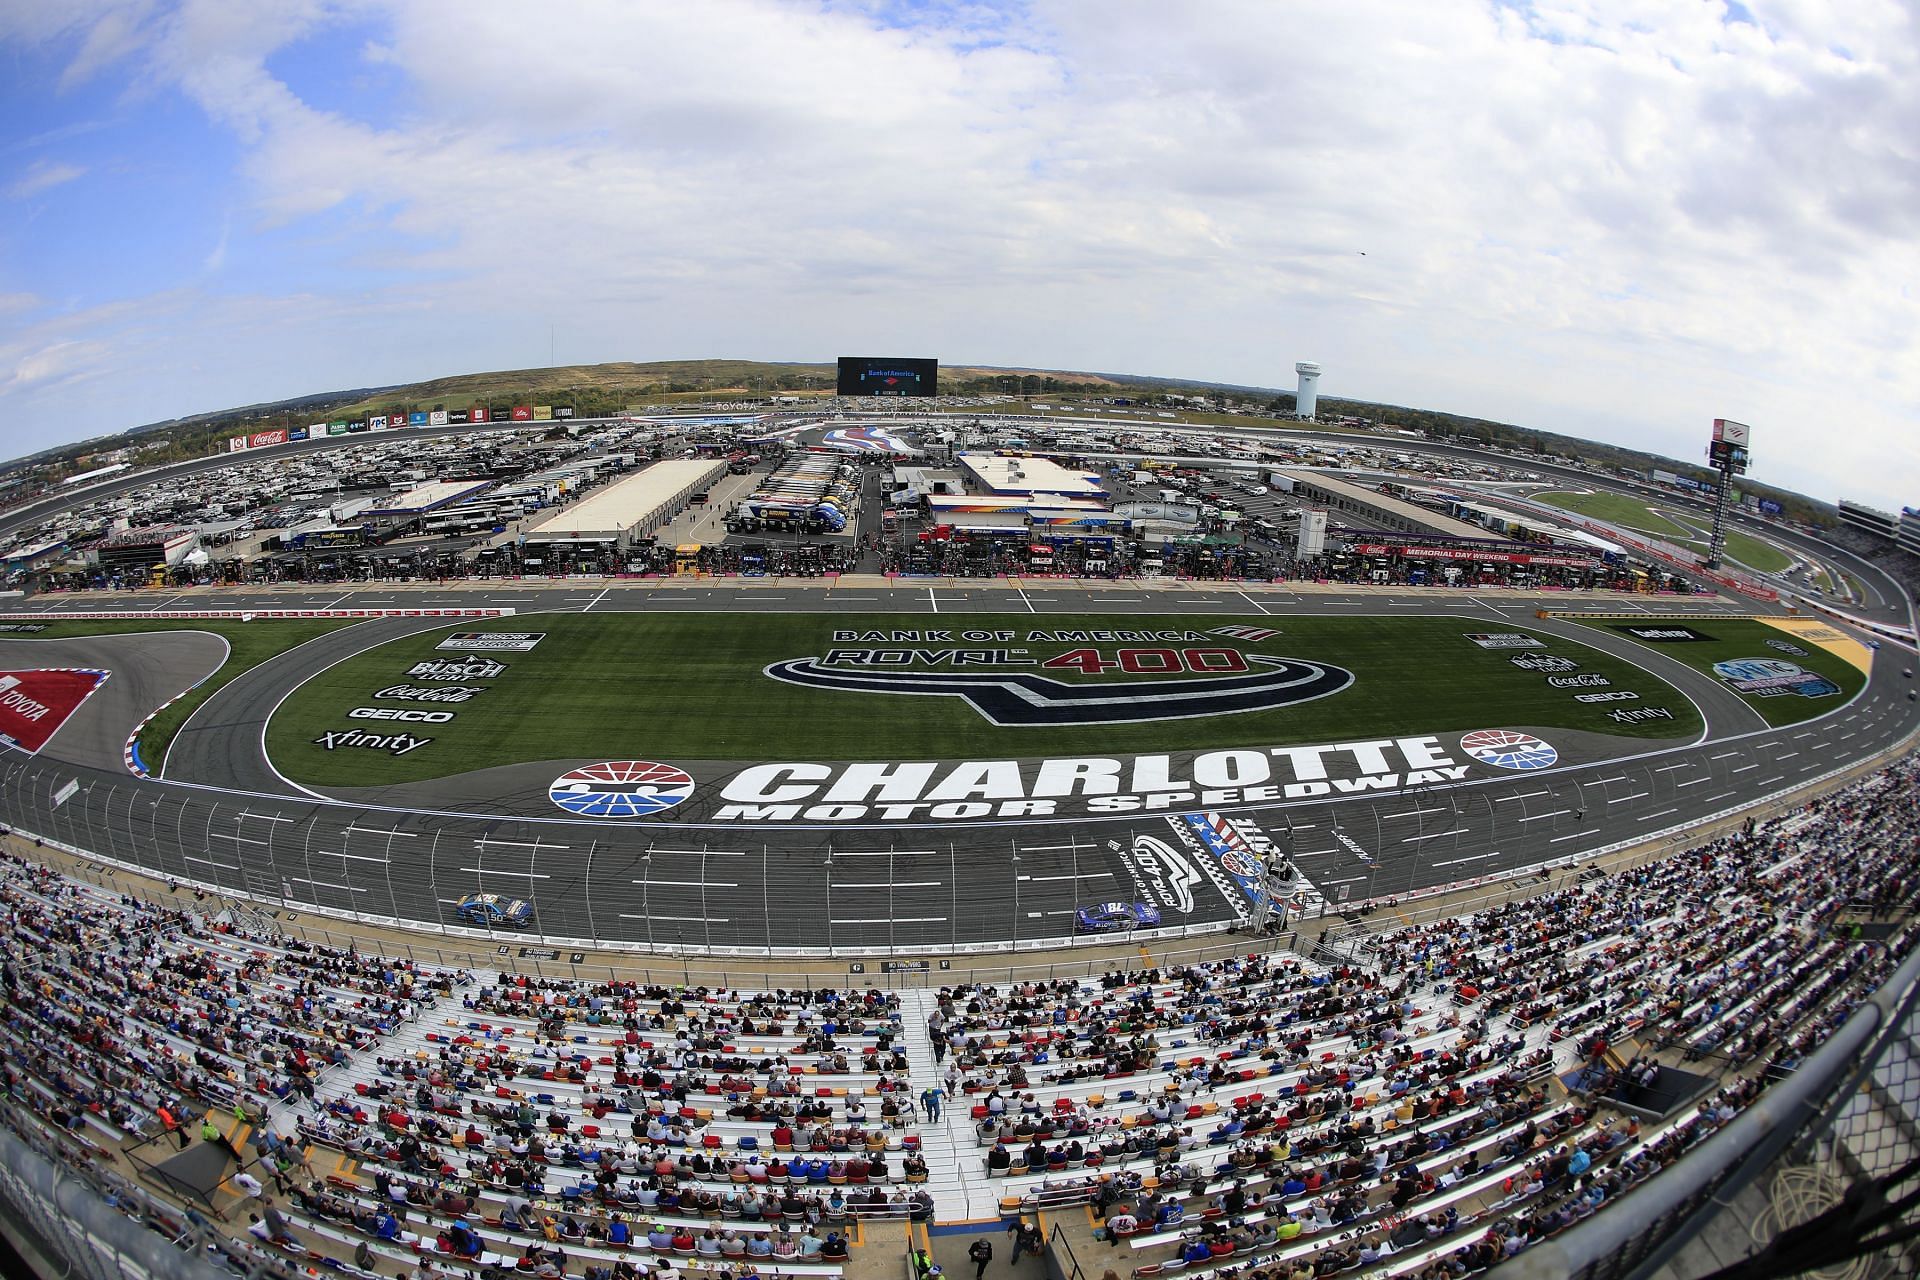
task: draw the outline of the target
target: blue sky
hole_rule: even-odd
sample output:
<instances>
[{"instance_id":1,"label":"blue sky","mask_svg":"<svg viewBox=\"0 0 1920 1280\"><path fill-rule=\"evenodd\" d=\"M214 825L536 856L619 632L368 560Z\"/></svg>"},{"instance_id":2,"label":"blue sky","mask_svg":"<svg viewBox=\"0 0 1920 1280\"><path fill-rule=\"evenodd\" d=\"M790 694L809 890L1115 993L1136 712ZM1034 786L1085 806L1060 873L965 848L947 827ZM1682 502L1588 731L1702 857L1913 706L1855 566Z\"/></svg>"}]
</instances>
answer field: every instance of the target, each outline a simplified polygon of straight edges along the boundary
<instances>
[{"instance_id":1,"label":"blue sky","mask_svg":"<svg viewBox=\"0 0 1920 1280\"><path fill-rule=\"evenodd\" d=\"M548 363L549 339L560 362L724 356L819 361L846 349L932 352L951 362L1081 368L1289 386L1294 359L1320 360L1323 392L1476 414L1693 458L1717 415L1754 424L1756 477L1827 499L1920 503L1920 324L1920 32L1899 0L1608 0L1217 0L1171 12L1147 0L1039 0L1018 4L706 0L698 5L585 0L541 7L495 0L0 0L0 454L20 453L165 417L324 390Z\"/></svg>"}]
</instances>

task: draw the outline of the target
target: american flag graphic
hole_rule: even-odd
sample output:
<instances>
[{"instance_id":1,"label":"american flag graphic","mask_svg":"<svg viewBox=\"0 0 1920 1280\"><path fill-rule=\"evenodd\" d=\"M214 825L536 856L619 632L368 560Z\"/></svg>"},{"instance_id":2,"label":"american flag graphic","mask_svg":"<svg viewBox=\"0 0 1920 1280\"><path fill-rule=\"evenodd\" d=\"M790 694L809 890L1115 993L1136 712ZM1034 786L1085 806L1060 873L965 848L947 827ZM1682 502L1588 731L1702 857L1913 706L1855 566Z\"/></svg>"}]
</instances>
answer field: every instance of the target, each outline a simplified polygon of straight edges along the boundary
<instances>
[{"instance_id":1,"label":"american flag graphic","mask_svg":"<svg viewBox=\"0 0 1920 1280\"><path fill-rule=\"evenodd\" d=\"M1265 640L1281 633L1276 629L1237 625L1213 629L1209 634L1257 642Z\"/></svg>"}]
</instances>

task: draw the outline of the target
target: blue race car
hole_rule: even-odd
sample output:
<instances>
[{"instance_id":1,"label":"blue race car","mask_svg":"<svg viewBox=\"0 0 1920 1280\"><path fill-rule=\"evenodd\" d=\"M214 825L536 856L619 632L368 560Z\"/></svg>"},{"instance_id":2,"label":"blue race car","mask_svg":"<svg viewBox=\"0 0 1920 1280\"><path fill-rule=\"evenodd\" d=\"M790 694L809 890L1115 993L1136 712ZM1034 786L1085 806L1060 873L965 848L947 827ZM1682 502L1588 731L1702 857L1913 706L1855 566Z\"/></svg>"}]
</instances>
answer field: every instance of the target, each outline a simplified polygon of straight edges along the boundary
<instances>
[{"instance_id":1,"label":"blue race car","mask_svg":"<svg viewBox=\"0 0 1920 1280\"><path fill-rule=\"evenodd\" d=\"M495 893L473 893L462 898L456 905L456 913L465 921L485 927L507 927L524 928L533 922L533 906L525 900L505 898Z\"/></svg>"},{"instance_id":2,"label":"blue race car","mask_svg":"<svg viewBox=\"0 0 1920 1280\"><path fill-rule=\"evenodd\" d=\"M1151 904L1134 902L1109 902L1080 907L1075 912L1075 932L1080 933L1101 933L1157 927L1161 921L1160 910Z\"/></svg>"}]
</instances>

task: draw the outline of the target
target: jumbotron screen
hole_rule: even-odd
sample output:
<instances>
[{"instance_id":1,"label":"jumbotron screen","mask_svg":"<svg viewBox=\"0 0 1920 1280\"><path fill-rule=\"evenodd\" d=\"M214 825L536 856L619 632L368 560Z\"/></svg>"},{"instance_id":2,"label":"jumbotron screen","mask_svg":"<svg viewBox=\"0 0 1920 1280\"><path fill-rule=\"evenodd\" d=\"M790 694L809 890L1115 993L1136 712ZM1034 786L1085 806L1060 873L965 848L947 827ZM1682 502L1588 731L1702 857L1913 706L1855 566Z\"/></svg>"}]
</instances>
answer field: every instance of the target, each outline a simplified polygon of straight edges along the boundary
<instances>
[{"instance_id":1,"label":"jumbotron screen","mask_svg":"<svg viewBox=\"0 0 1920 1280\"><path fill-rule=\"evenodd\" d=\"M841 357L838 361L837 394L843 396L897 396L930 397L937 395L938 361L934 359L912 358Z\"/></svg>"}]
</instances>

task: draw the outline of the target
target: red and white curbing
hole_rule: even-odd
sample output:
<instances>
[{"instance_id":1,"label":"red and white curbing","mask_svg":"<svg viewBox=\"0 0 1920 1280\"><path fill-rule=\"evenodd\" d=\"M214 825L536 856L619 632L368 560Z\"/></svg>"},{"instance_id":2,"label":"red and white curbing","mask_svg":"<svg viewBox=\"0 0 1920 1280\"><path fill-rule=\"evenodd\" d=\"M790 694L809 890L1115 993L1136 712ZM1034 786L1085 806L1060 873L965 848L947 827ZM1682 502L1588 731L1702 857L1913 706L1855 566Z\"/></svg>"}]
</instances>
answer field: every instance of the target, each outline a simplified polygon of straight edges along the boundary
<instances>
[{"instance_id":1,"label":"red and white curbing","mask_svg":"<svg viewBox=\"0 0 1920 1280\"><path fill-rule=\"evenodd\" d=\"M259 620L264 619L422 617L499 617L515 615L514 608L486 608L352 609L251 609L84 611L32 611L0 615L6 619L63 620L215 619Z\"/></svg>"}]
</instances>

